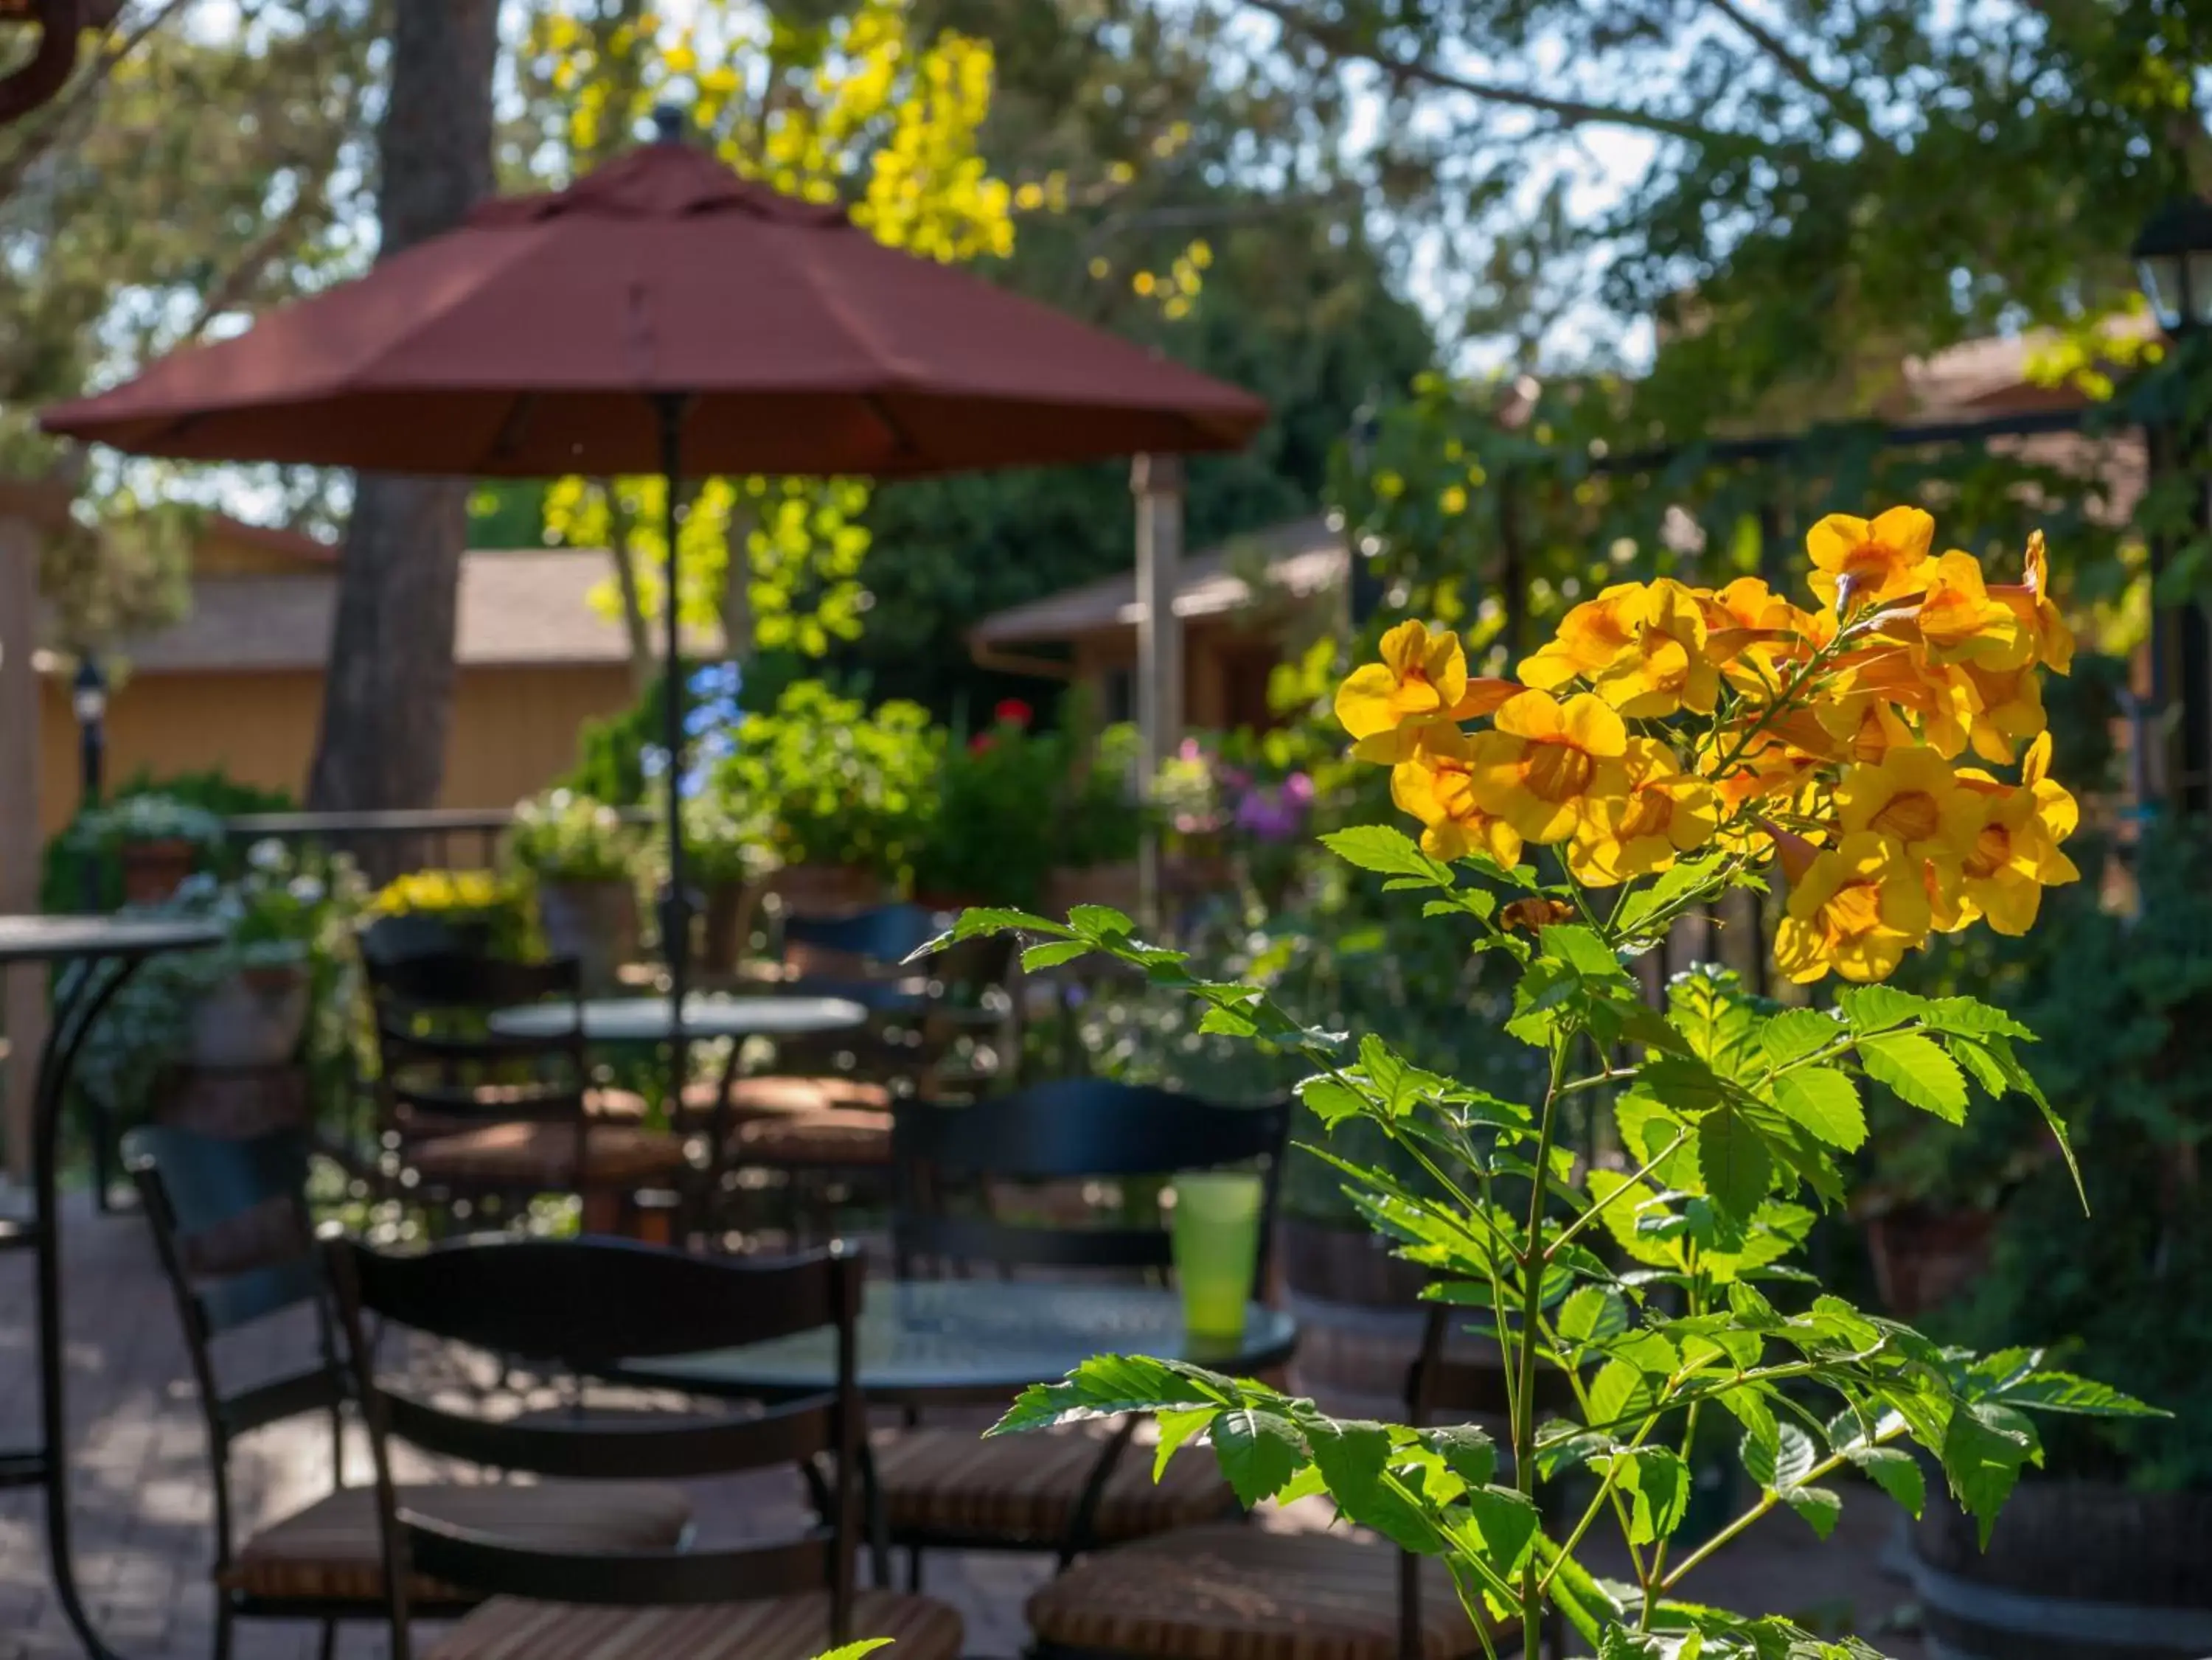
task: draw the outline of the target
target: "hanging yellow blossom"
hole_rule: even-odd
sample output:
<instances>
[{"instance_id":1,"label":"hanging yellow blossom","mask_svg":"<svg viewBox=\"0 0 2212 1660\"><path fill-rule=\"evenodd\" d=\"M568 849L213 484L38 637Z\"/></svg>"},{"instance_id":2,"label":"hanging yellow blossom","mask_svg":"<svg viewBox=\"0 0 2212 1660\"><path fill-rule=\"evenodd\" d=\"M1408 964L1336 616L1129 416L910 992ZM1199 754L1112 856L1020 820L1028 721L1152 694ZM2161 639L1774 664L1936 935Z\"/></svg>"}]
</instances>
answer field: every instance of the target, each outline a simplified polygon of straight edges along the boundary
<instances>
[{"instance_id":1,"label":"hanging yellow blossom","mask_svg":"<svg viewBox=\"0 0 2212 1660\"><path fill-rule=\"evenodd\" d=\"M1620 761L1603 763L1609 797L1598 814L1583 822L1568 847L1567 863L1577 880L1590 886L1612 886L1667 867L1679 854L1693 851L1713 839L1721 818L1721 798L1708 783L1681 770L1669 745L1652 739L1631 737Z\"/></svg>"},{"instance_id":2,"label":"hanging yellow blossom","mask_svg":"<svg viewBox=\"0 0 2212 1660\"><path fill-rule=\"evenodd\" d=\"M2043 533L2039 530L2031 533L2027 548L2023 583L2019 585L1994 586L1988 591L2014 613L2031 645L2033 659L2063 675L2069 674L2075 647L2074 637L2051 597L2048 556Z\"/></svg>"},{"instance_id":3,"label":"hanging yellow blossom","mask_svg":"<svg viewBox=\"0 0 2212 1660\"><path fill-rule=\"evenodd\" d=\"M1409 756L1392 769L1391 787L1394 803L1423 823L1422 848L1432 857L1447 860L1458 859L1478 849L1487 851L1509 869L1520 862L1523 839L1508 822L1482 809L1474 795L1471 741L1455 726L1437 724L1413 730Z\"/></svg>"},{"instance_id":4,"label":"hanging yellow blossom","mask_svg":"<svg viewBox=\"0 0 2212 1660\"><path fill-rule=\"evenodd\" d=\"M2026 933L2037 918L2042 888L2078 881L2079 870L2058 845L2078 827L2079 809L2072 794L2047 776L2051 745L2048 733L2036 740L2023 762L2021 784L2009 786L1971 768L1959 776L1964 791L1982 809L1960 875L1966 919L1983 918L1999 934L2017 936Z\"/></svg>"},{"instance_id":5,"label":"hanging yellow blossom","mask_svg":"<svg viewBox=\"0 0 2212 1660\"><path fill-rule=\"evenodd\" d=\"M1893 973L1906 951L1925 941L1931 925L1931 910L1919 866L1894 843L1873 832L1860 832L1814 855L1802 874L1791 879L1786 914L1777 930L1776 963L1792 981L1802 984L1820 980L1832 972L1854 981L1881 980Z\"/></svg>"},{"instance_id":6,"label":"hanging yellow blossom","mask_svg":"<svg viewBox=\"0 0 2212 1660\"><path fill-rule=\"evenodd\" d=\"M1822 518L1808 534L1807 548L1815 568L1810 582L1814 593L1830 608L1851 611L1867 603L1891 600L1916 591L1932 543L1935 526L1932 516L1916 507L1898 506L1871 520L1836 513Z\"/></svg>"},{"instance_id":7,"label":"hanging yellow blossom","mask_svg":"<svg viewBox=\"0 0 2212 1660\"><path fill-rule=\"evenodd\" d=\"M1406 621L1391 629L1381 640L1382 662L1356 669L1340 687L1334 705L1338 719L1355 739L1392 731L1404 725L1445 717L1467 693L1468 679L1463 647L1456 633L1447 630L1432 634L1421 621Z\"/></svg>"},{"instance_id":8,"label":"hanging yellow blossom","mask_svg":"<svg viewBox=\"0 0 2212 1660\"><path fill-rule=\"evenodd\" d=\"M1705 609L1692 591L1675 581L1613 585L1567 613L1557 639L1522 663L1521 678L1536 689L1556 692L1578 679L1586 680L1606 701L1629 718L1660 718L1686 708L1702 714L1713 711L1719 686L1719 669L1707 657Z\"/></svg>"},{"instance_id":9,"label":"hanging yellow blossom","mask_svg":"<svg viewBox=\"0 0 2212 1660\"><path fill-rule=\"evenodd\" d=\"M1597 810L1601 791L1613 779L1601 772L1601 763L1624 757L1628 736L1620 716L1595 694L1581 694L1563 705L1545 692L1531 690L1514 697L1497 712L1492 730L1475 736L1470 747L1475 799L1485 810L1502 818L1528 842L1544 845L1566 839Z\"/></svg>"},{"instance_id":10,"label":"hanging yellow blossom","mask_svg":"<svg viewBox=\"0 0 2212 1660\"><path fill-rule=\"evenodd\" d=\"M2028 663L2033 639L2010 607L1988 592L1978 560L1970 554L1954 549L1943 554L1929 572L1923 601L1909 615L1900 615L1891 627L1904 638L1917 639L1925 661L1931 665L1968 663L1991 669L2015 669Z\"/></svg>"}]
</instances>

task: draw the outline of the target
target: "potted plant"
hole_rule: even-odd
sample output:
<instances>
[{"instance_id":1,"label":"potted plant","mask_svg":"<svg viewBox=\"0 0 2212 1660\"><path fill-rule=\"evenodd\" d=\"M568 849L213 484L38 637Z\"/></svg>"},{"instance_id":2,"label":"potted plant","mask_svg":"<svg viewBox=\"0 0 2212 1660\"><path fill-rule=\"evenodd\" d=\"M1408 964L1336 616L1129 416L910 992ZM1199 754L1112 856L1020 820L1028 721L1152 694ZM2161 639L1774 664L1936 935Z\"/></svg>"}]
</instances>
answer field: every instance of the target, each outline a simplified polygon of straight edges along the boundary
<instances>
[{"instance_id":1,"label":"potted plant","mask_svg":"<svg viewBox=\"0 0 2212 1660\"><path fill-rule=\"evenodd\" d=\"M112 851L121 864L124 903L134 906L157 906L167 901L188 876L222 846L225 834L223 821L215 813L162 793L131 794L82 816L75 832L77 845L88 857Z\"/></svg>"},{"instance_id":2,"label":"potted plant","mask_svg":"<svg viewBox=\"0 0 2212 1660\"><path fill-rule=\"evenodd\" d=\"M325 926L327 892L322 880L310 874L294 874L282 845L268 842L258 848L241 881L221 891L210 913L229 925L226 947L216 957L222 969L192 1008L185 1057L191 1064L212 1069L278 1066L295 1057L309 1012L312 951Z\"/></svg>"},{"instance_id":3,"label":"potted plant","mask_svg":"<svg viewBox=\"0 0 2212 1660\"><path fill-rule=\"evenodd\" d=\"M778 869L774 888L787 909L819 914L875 903L905 881L927 822L943 752L943 736L918 704L891 700L871 710L860 700L840 696L821 681L802 681L783 688L772 712L744 715L732 737L729 754L714 767L714 782L736 810L768 823Z\"/></svg>"},{"instance_id":4,"label":"potted plant","mask_svg":"<svg viewBox=\"0 0 2212 1660\"><path fill-rule=\"evenodd\" d=\"M684 803L684 815L687 878L704 897L699 933L698 960L711 972L731 972L738 967L750 945L759 901L775 875L776 864L767 825L755 816L740 814L720 791L708 789Z\"/></svg>"},{"instance_id":5,"label":"potted plant","mask_svg":"<svg viewBox=\"0 0 2212 1660\"><path fill-rule=\"evenodd\" d=\"M380 924L414 919L438 924L434 931L425 930L424 938L448 940L461 949L513 959L528 956L535 945L528 894L517 877L495 870L429 869L398 875L374 894L362 911L363 936L373 936Z\"/></svg>"},{"instance_id":6,"label":"potted plant","mask_svg":"<svg viewBox=\"0 0 2212 1660\"><path fill-rule=\"evenodd\" d=\"M535 881L540 925L546 947L554 955L575 959L586 984L597 989L612 985L619 966L635 959L640 933L635 869L640 852L637 839L613 807L564 788L518 803L507 845L509 859Z\"/></svg>"},{"instance_id":7,"label":"potted plant","mask_svg":"<svg viewBox=\"0 0 2212 1660\"><path fill-rule=\"evenodd\" d=\"M912 894L916 902L936 910L987 904L1030 907L1037 904L1054 854L1054 823L1036 806L1060 795L1066 772L1066 743L1061 736L1035 731L1030 706L1014 699L998 704L991 727L947 749L940 772L935 803L915 857Z\"/></svg>"}]
</instances>

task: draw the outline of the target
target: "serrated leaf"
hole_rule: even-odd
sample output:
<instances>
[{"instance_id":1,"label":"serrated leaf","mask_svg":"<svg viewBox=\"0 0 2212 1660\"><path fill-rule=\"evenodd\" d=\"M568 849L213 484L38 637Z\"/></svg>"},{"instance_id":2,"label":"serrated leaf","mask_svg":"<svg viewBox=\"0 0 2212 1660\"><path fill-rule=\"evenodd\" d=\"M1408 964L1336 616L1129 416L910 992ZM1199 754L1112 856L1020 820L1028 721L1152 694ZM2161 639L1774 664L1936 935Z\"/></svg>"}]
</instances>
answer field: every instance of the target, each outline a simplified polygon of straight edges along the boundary
<instances>
[{"instance_id":1,"label":"serrated leaf","mask_svg":"<svg viewBox=\"0 0 2212 1660\"><path fill-rule=\"evenodd\" d=\"M1656 1192L1645 1184L1632 1181L1620 1172L1599 1166L1588 1172L1587 1184L1594 1200L1601 1206L1601 1221L1620 1248L1635 1260L1654 1267L1680 1269L1686 1263L1682 1248L1675 1242L1650 1237L1639 1227L1639 1219L1662 1211Z\"/></svg>"},{"instance_id":2,"label":"serrated leaf","mask_svg":"<svg viewBox=\"0 0 2212 1660\"><path fill-rule=\"evenodd\" d=\"M1617 935L1625 936L1635 932L1647 919L1697 892L1711 880L1715 869L1729 856L1723 851L1700 857L1680 859L1647 886L1638 888L1626 898L1614 918L1613 927Z\"/></svg>"},{"instance_id":3,"label":"serrated leaf","mask_svg":"<svg viewBox=\"0 0 2212 1660\"><path fill-rule=\"evenodd\" d=\"M980 907L964 910L957 919L950 934L915 953L916 958L928 954L945 943L958 942L988 934L1009 931L1031 932L1064 938L1072 931L1064 924L1036 914L1015 909L995 907Z\"/></svg>"},{"instance_id":4,"label":"serrated leaf","mask_svg":"<svg viewBox=\"0 0 2212 1660\"><path fill-rule=\"evenodd\" d=\"M1852 1031L1862 1033L1887 1030L1917 1018L1928 1005L1926 1000L1887 985L1874 984L1854 987L1841 993L1838 1001Z\"/></svg>"},{"instance_id":5,"label":"serrated leaf","mask_svg":"<svg viewBox=\"0 0 2212 1660\"><path fill-rule=\"evenodd\" d=\"M1763 1488L1784 1495L1803 1484L1819 1457L1816 1444L1802 1427L1786 1421L1778 1423L1777 1439L1771 1448L1747 1438L1741 1450L1746 1473Z\"/></svg>"},{"instance_id":6,"label":"serrated leaf","mask_svg":"<svg viewBox=\"0 0 2212 1660\"><path fill-rule=\"evenodd\" d=\"M1784 1501L1811 1526L1818 1537L1824 1541L1830 1536L1840 1518L1842 1501L1838 1494L1829 1489L1815 1487L1797 1487L1784 1493Z\"/></svg>"},{"instance_id":7,"label":"serrated leaf","mask_svg":"<svg viewBox=\"0 0 2212 1660\"><path fill-rule=\"evenodd\" d=\"M1632 1362L1618 1358L1608 1360L1594 1378L1589 1391L1589 1415L1593 1428L1616 1429L1640 1420L1650 1413L1656 1401L1656 1392L1650 1377Z\"/></svg>"},{"instance_id":8,"label":"serrated leaf","mask_svg":"<svg viewBox=\"0 0 2212 1660\"><path fill-rule=\"evenodd\" d=\"M1104 940L1127 938L1133 933L1134 923L1126 913L1109 906L1092 903L1073 906L1067 913L1069 925L1085 936Z\"/></svg>"},{"instance_id":9,"label":"serrated leaf","mask_svg":"<svg viewBox=\"0 0 2212 1660\"><path fill-rule=\"evenodd\" d=\"M1539 1527L1540 1515L1532 1499L1517 1492L1492 1485L1471 1487L1465 1499L1490 1564L1504 1578L1511 1578L1522 1566Z\"/></svg>"},{"instance_id":10,"label":"serrated leaf","mask_svg":"<svg viewBox=\"0 0 2212 1660\"><path fill-rule=\"evenodd\" d=\"M1692 1490L1688 1468L1678 1455L1666 1448L1647 1446L1632 1453L1617 1454L1612 1468L1614 1483L1632 1495L1630 1539L1633 1544L1647 1544L1670 1536L1679 1527Z\"/></svg>"},{"instance_id":11,"label":"serrated leaf","mask_svg":"<svg viewBox=\"0 0 2212 1660\"><path fill-rule=\"evenodd\" d=\"M1898 1447L1860 1445L1846 1450L1850 1463L1878 1484L1887 1495L1917 1519L1921 1515L1925 1501L1925 1480L1919 1462L1909 1453Z\"/></svg>"},{"instance_id":12,"label":"serrated leaf","mask_svg":"<svg viewBox=\"0 0 2212 1660\"><path fill-rule=\"evenodd\" d=\"M817 1660L860 1660L892 1645L894 1639L887 1638L861 1639L842 1645L819 1657Z\"/></svg>"},{"instance_id":13,"label":"serrated leaf","mask_svg":"<svg viewBox=\"0 0 2212 1660\"><path fill-rule=\"evenodd\" d=\"M1347 1119L1365 1114L1370 1107L1366 1097L1348 1084L1332 1075L1322 1075L1308 1078L1296 1086L1296 1092L1306 1106L1314 1112L1325 1125L1331 1128Z\"/></svg>"},{"instance_id":14,"label":"serrated leaf","mask_svg":"<svg viewBox=\"0 0 2212 1660\"><path fill-rule=\"evenodd\" d=\"M1869 1077L1892 1089L1900 1099L1953 1124L1963 1124L1968 1099L1965 1079L1957 1063L1932 1040L1911 1033L1899 1033L1861 1038L1856 1046L1861 1063Z\"/></svg>"},{"instance_id":15,"label":"serrated leaf","mask_svg":"<svg viewBox=\"0 0 2212 1660\"><path fill-rule=\"evenodd\" d=\"M1564 963L1586 979L1602 981L1627 978L1627 972L1614 952L1595 930L1580 924L1560 924L1541 929L1540 938L1544 954Z\"/></svg>"},{"instance_id":16,"label":"serrated leaf","mask_svg":"<svg viewBox=\"0 0 2212 1660\"><path fill-rule=\"evenodd\" d=\"M1364 824L1321 836L1322 844L1353 867L1383 875L1427 878L1432 886L1451 887L1456 881L1449 866L1426 854L1407 836L1391 827Z\"/></svg>"},{"instance_id":17,"label":"serrated leaf","mask_svg":"<svg viewBox=\"0 0 2212 1660\"><path fill-rule=\"evenodd\" d=\"M2003 1010L1965 996L1954 996L1929 1001L1920 1013L1923 1023L1931 1030L1967 1037L1996 1036L2033 1041L2035 1034Z\"/></svg>"},{"instance_id":18,"label":"serrated leaf","mask_svg":"<svg viewBox=\"0 0 2212 1660\"><path fill-rule=\"evenodd\" d=\"M1771 1063L1778 1069L1787 1067L1830 1045L1844 1033L1845 1028L1827 1014L1811 1009L1787 1009L1765 1021L1759 1030L1761 1047Z\"/></svg>"},{"instance_id":19,"label":"serrated leaf","mask_svg":"<svg viewBox=\"0 0 2212 1660\"><path fill-rule=\"evenodd\" d=\"M1717 1108L1699 1121L1698 1127L1698 1167L1709 1197L1722 1211L1736 1219L1747 1218L1765 1198L1773 1175L1773 1161L1765 1142L1740 1107L1731 1104Z\"/></svg>"},{"instance_id":20,"label":"serrated leaf","mask_svg":"<svg viewBox=\"0 0 2212 1660\"><path fill-rule=\"evenodd\" d=\"M1764 1385L1728 1389L1714 1396L1745 1428L1744 1446L1757 1447L1765 1467L1772 1468L1778 1451L1779 1424L1766 1398L1766 1390ZM1747 1451L1743 1456L1747 1465L1753 1455Z\"/></svg>"},{"instance_id":21,"label":"serrated leaf","mask_svg":"<svg viewBox=\"0 0 2212 1660\"><path fill-rule=\"evenodd\" d=\"M1232 1009L1217 1004L1206 1009L1199 1023L1198 1031L1202 1034L1248 1038L1256 1035L1260 1029L1256 1022L1248 1015Z\"/></svg>"},{"instance_id":22,"label":"serrated leaf","mask_svg":"<svg viewBox=\"0 0 2212 1660\"><path fill-rule=\"evenodd\" d=\"M1953 1038L1947 1046L1952 1057L1984 1091L1994 1100L2005 1096L2009 1086L2005 1072L1988 1050L1978 1042L1964 1038Z\"/></svg>"},{"instance_id":23,"label":"serrated leaf","mask_svg":"<svg viewBox=\"0 0 2212 1660\"><path fill-rule=\"evenodd\" d=\"M1210 1406L1184 1409L1170 1409L1156 1414L1158 1435L1153 1462L1153 1481L1160 1481L1175 1452L1209 1427L1220 1409Z\"/></svg>"},{"instance_id":24,"label":"serrated leaf","mask_svg":"<svg viewBox=\"0 0 2212 1660\"><path fill-rule=\"evenodd\" d=\"M1473 1488L1488 1483L1496 1470L1496 1448L1490 1436L1477 1425L1471 1424L1424 1429L1418 1433L1419 1442L1439 1456L1447 1468Z\"/></svg>"},{"instance_id":25,"label":"serrated leaf","mask_svg":"<svg viewBox=\"0 0 2212 1660\"><path fill-rule=\"evenodd\" d=\"M1355 1514L1372 1500L1391 1451L1389 1432L1378 1423L1357 1421L1330 1421L1310 1425L1307 1437L1314 1463L1321 1470L1329 1492L1349 1514Z\"/></svg>"},{"instance_id":26,"label":"serrated leaf","mask_svg":"<svg viewBox=\"0 0 2212 1660\"><path fill-rule=\"evenodd\" d=\"M1864 1143L1868 1131L1863 1109L1855 1086L1847 1074L1825 1066L1802 1066L1776 1077L1771 1087L1775 1107L1827 1145L1846 1151L1855 1150Z\"/></svg>"},{"instance_id":27,"label":"serrated leaf","mask_svg":"<svg viewBox=\"0 0 2212 1660\"><path fill-rule=\"evenodd\" d=\"M1079 941L1055 941L1029 947L1022 954L1021 962L1024 971L1033 972L1055 966L1091 954L1094 948L1088 942Z\"/></svg>"},{"instance_id":28,"label":"serrated leaf","mask_svg":"<svg viewBox=\"0 0 2212 1660\"><path fill-rule=\"evenodd\" d=\"M1043 1427L1076 1418L1118 1415L1128 1412L1218 1407L1243 1399L1247 1390L1235 1381L1184 1363L1109 1354L1085 1360L1060 1383L1035 1385L1023 1391L1001 1420L986 1433L993 1436Z\"/></svg>"},{"instance_id":29,"label":"serrated leaf","mask_svg":"<svg viewBox=\"0 0 2212 1660\"><path fill-rule=\"evenodd\" d=\"M2039 1457L2039 1450L2026 1420L2006 1407L1990 1403L1960 1403L1951 1414L1939 1454L1953 1494L1977 1521L1980 1548L1986 1551L1994 1522L2026 1465Z\"/></svg>"},{"instance_id":30,"label":"serrated leaf","mask_svg":"<svg viewBox=\"0 0 2212 1660\"><path fill-rule=\"evenodd\" d=\"M2002 1385L1996 1397L2008 1405L2037 1410L2096 1417L2128 1418L2167 1417L2172 1415L2102 1383L2060 1372L2039 1370Z\"/></svg>"},{"instance_id":31,"label":"serrated leaf","mask_svg":"<svg viewBox=\"0 0 2212 1660\"><path fill-rule=\"evenodd\" d=\"M1295 1424L1274 1412L1241 1406L1218 1413L1212 1428L1212 1440L1219 1466L1241 1504L1248 1510L1276 1494L1309 1460L1308 1450Z\"/></svg>"},{"instance_id":32,"label":"serrated leaf","mask_svg":"<svg viewBox=\"0 0 2212 1660\"><path fill-rule=\"evenodd\" d=\"M1561 1339L1578 1345L1614 1336L1626 1330L1627 1323L1626 1303L1618 1293L1600 1286L1586 1285L1575 1289L1561 1305L1555 1324Z\"/></svg>"}]
</instances>

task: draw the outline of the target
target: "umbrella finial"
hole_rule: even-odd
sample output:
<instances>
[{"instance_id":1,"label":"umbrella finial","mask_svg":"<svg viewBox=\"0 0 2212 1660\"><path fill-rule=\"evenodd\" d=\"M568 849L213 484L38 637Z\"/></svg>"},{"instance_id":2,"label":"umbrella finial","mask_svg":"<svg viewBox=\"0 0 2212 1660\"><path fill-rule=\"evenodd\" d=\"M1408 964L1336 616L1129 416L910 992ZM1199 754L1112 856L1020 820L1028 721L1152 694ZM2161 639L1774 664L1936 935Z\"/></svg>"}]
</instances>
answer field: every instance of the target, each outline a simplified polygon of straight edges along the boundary
<instances>
[{"instance_id":1,"label":"umbrella finial","mask_svg":"<svg viewBox=\"0 0 2212 1660\"><path fill-rule=\"evenodd\" d=\"M654 109L652 118L655 130L655 142L682 145L687 142L690 124L684 112L672 104L661 104Z\"/></svg>"}]
</instances>

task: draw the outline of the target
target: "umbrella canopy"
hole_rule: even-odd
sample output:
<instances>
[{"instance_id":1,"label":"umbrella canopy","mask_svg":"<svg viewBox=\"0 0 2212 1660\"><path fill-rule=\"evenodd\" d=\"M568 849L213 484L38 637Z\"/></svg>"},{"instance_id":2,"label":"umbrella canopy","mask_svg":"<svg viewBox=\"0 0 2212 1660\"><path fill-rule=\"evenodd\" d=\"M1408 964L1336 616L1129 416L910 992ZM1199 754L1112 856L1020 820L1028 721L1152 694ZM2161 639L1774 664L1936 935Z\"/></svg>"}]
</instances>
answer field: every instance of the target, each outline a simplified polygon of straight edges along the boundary
<instances>
[{"instance_id":1,"label":"umbrella canopy","mask_svg":"<svg viewBox=\"0 0 2212 1660\"><path fill-rule=\"evenodd\" d=\"M275 462L484 477L650 472L666 463L657 394L684 397L680 463L686 473L917 476L959 470L1242 447L1267 415L1260 400L954 269L885 247L852 224L841 207L799 201L747 180L697 149L666 141L642 147L561 192L486 203L463 227L384 261L365 276L263 317L244 335L177 354L118 390L46 411L48 430L145 454L192 459Z\"/></svg>"}]
</instances>

